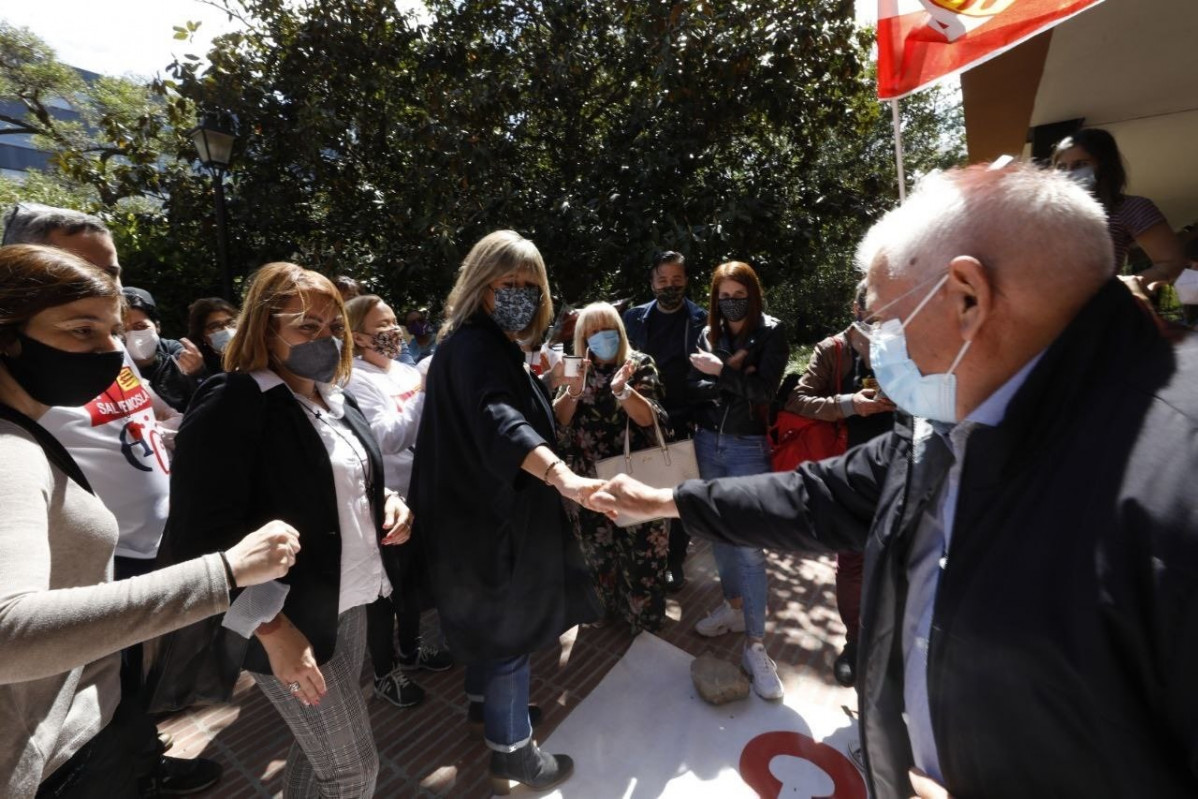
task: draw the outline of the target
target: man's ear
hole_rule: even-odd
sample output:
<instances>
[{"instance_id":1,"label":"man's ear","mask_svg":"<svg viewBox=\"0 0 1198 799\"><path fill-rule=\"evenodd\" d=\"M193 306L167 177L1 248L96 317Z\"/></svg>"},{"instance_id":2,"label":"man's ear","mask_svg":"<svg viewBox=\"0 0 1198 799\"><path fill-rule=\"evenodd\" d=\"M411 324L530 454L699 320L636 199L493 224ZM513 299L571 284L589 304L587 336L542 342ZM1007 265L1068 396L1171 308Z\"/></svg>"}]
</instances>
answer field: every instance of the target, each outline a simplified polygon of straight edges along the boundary
<instances>
[{"instance_id":1,"label":"man's ear","mask_svg":"<svg viewBox=\"0 0 1198 799\"><path fill-rule=\"evenodd\" d=\"M990 274L984 265L977 259L971 256L959 256L950 261L948 287L955 304L962 339L972 341L981 327L989 318L993 311L994 294Z\"/></svg>"}]
</instances>

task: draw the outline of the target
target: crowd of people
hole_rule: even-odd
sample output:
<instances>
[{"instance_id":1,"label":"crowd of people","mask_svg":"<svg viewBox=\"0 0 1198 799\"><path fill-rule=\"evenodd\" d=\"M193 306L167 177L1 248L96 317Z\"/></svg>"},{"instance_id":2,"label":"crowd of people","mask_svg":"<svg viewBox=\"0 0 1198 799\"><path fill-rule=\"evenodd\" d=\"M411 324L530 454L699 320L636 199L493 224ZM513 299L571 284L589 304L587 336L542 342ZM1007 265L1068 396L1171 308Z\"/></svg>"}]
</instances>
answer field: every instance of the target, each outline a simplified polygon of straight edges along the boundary
<instances>
[{"instance_id":1,"label":"crowd of people","mask_svg":"<svg viewBox=\"0 0 1198 799\"><path fill-rule=\"evenodd\" d=\"M784 384L791 349L785 321L768 315L758 273L735 259L714 267L703 305L690 300L685 256L664 250L646 266L651 301L620 311L599 297L576 313L568 363L542 344L556 319L546 263L533 241L503 230L476 242L460 265L437 330L424 306L403 314L355 281L283 262L263 265L247 282L240 308L218 297L191 303L186 338L163 338L160 310L148 290L126 285L111 234L96 216L24 203L7 214L0 263L0 704L3 794L15 797L141 797L199 792L222 777L214 760L172 758L153 721L155 682L174 678L146 664L141 642L194 629L225 640L294 736L283 776L285 797L373 796L380 763L358 677L369 654L376 697L406 709L425 698L411 674L463 665L468 718L489 749L492 790L548 789L571 777L572 757L543 751L532 737L542 713L530 700L530 656L576 625L618 625L635 635L664 624L666 595L683 587L689 535L711 540L724 601L694 625L698 636L744 635L740 663L761 699L781 700L785 686L767 652L768 550L837 553L837 600L847 633L834 678L858 688L866 778L874 796L1195 795L1198 695L1190 689L1198 507L1184 486L1195 460L1194 345L1154 317L1143 297L1180 276L1188 257L1150 201L1124 195L1125 177L1108 133L1083 130L1057 146L1053 170L1018 165L935 174L869 231L856 255L864 279L850 303L853 324L818 343L804 373ZM625 475L601 481L595 464L614 455L692 438L700 478L675 487L648 487ZM845 454L773 472L772 407L840 430ZM1122 284L1114 278L1134 241L1152 264ZM422 613L434 607L440 633L422 636Z\"/></svg>"}]
</instances>

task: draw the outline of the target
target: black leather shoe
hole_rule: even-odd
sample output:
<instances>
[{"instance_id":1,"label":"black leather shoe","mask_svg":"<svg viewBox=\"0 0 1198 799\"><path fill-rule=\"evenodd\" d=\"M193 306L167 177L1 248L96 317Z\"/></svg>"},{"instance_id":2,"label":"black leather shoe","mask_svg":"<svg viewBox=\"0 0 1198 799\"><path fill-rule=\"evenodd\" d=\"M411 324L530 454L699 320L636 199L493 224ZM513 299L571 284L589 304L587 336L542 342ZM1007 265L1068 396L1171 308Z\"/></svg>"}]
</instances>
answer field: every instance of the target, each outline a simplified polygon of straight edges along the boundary
<instances>
[{"instance_id":1,"label":"black leather shoe","mask_svg":"<svg viewBox=\"0 0 1198 799\"><path fill-rule=\"evenodd\" d=\"M547 754L540 750L534 741L530 741L522 747L511 753L492 752L490 765L491 787L494 794L502 796L509 795L514 787L522 784L539 791L554 787L568 779L573 774L573 761L569 756Z\"/></svg>"},{"instance_id":2,"label":"black leather shoe","mask_svg":"<svg viewBox=\"0 0 1198 799\"><path fill-rule=\"evenodd\" d=\"M833 668L835 680L844 687L853 687L855 683L856 653L856 641L847 643L839 656L835 659Z\"/></svg>"},{"instance_id":3,"label":"black leather shoe","mask_svg":"<svg viewBox=\"0 0 1198 799\"><path fill-rule=\"evenodd\" d=\"M469 705L468 712L468 722L471 726L481 730L484 725L484 703L471 701ZM530 704L528 710L530 721L530 726L533 728L537 727L541 720L543 714L541 709L538 705Z\"/></svg>"},{"instance_id":4,"label":"black leather shoe","mask_svg":"<svg viewBox=\"0 0 1198 799\"><path fill-rule=\"evenodd\" d=\"M681 591L685 586L687 581L682 568L670 569L667 573L665 591L670 594L675 594Z\"/></svg>"},{"instance_id":5,"label":"black leather shoe","mask_svg":"<svg viewBox=\"0 0 1198 799\"><path fill-rule=\"evenodd\" d=\"M223 768L215 761L203 758L183 759L163 756L160 760L155 776L157 792L163 796L177 796L194 794L203 791L217 783L223 775Z\"/></svg>"}]
</instances>

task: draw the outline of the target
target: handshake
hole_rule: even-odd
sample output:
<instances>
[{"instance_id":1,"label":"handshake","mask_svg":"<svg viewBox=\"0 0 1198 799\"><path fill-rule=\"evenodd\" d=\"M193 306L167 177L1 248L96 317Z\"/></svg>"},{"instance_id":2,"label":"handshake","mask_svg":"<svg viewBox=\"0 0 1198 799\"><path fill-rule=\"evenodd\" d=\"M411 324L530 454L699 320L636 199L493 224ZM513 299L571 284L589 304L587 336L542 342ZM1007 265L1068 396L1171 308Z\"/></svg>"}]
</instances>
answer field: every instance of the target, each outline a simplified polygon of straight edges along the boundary
<instances>
[{"instance_id":1,"label":"handshake","mask_svg":"<svg viewBox=\"0 0 1198 799\"><path fill-rule=\"evenodd\" d=\"M653 488L626 475L621 474L607 481L577 477L561 490L562 495L593 511L604 514L614 520L621 515L629 524L665 517L678 517L678 511L674 501L672 488Z\"/></svg>"}]
</instances>

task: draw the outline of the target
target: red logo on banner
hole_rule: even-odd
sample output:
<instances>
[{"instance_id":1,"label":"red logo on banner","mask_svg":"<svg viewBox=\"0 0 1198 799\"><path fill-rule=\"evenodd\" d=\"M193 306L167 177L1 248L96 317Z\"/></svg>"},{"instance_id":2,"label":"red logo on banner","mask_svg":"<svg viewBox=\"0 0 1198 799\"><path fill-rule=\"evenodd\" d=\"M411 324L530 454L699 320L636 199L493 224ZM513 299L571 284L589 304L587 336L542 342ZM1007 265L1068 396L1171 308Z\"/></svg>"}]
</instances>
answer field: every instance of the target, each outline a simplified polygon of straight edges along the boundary
<instances>
[{"instance_id":1,"label":"red logo on banner","mask_svg":"<svg viewBox=\"0 0 1198 799\"><path fill-rule=\"evenodd\" d=\"M739 766L741 777L763 799L778 799L784 786L771 771L770 764L776 756L790 756L809 761L825 772L834 784L833 793L825 797L813 797L813 799L866 799L866 791L863 779L854 764L836 749L797 732L785 731L774 731L754 737L742 750Z\"/></svg>"},{"instance_id":2,"label":"red logo on banner","mask_svg":"<svg viewBox=\"0 0 1198 799\"><path fill-rule=\"evenodd\" d=\"M878 28L878 87L881 100L905 96L943 77L979 64L1095 5L1102 0L880 0Z\"/></svg>"},{"instance_id":3,"label":"red logo on banner","mask_svg":"<svg viewBox=\"0 0 1198 799\"><path fill-rule=\"evenodd\" d=\"M130 368L125 366L113 384L101 395L87 404L93 428L131 415L139 411L150 409L152 402L150 396Z\"/></svg>"}]
</instances>

